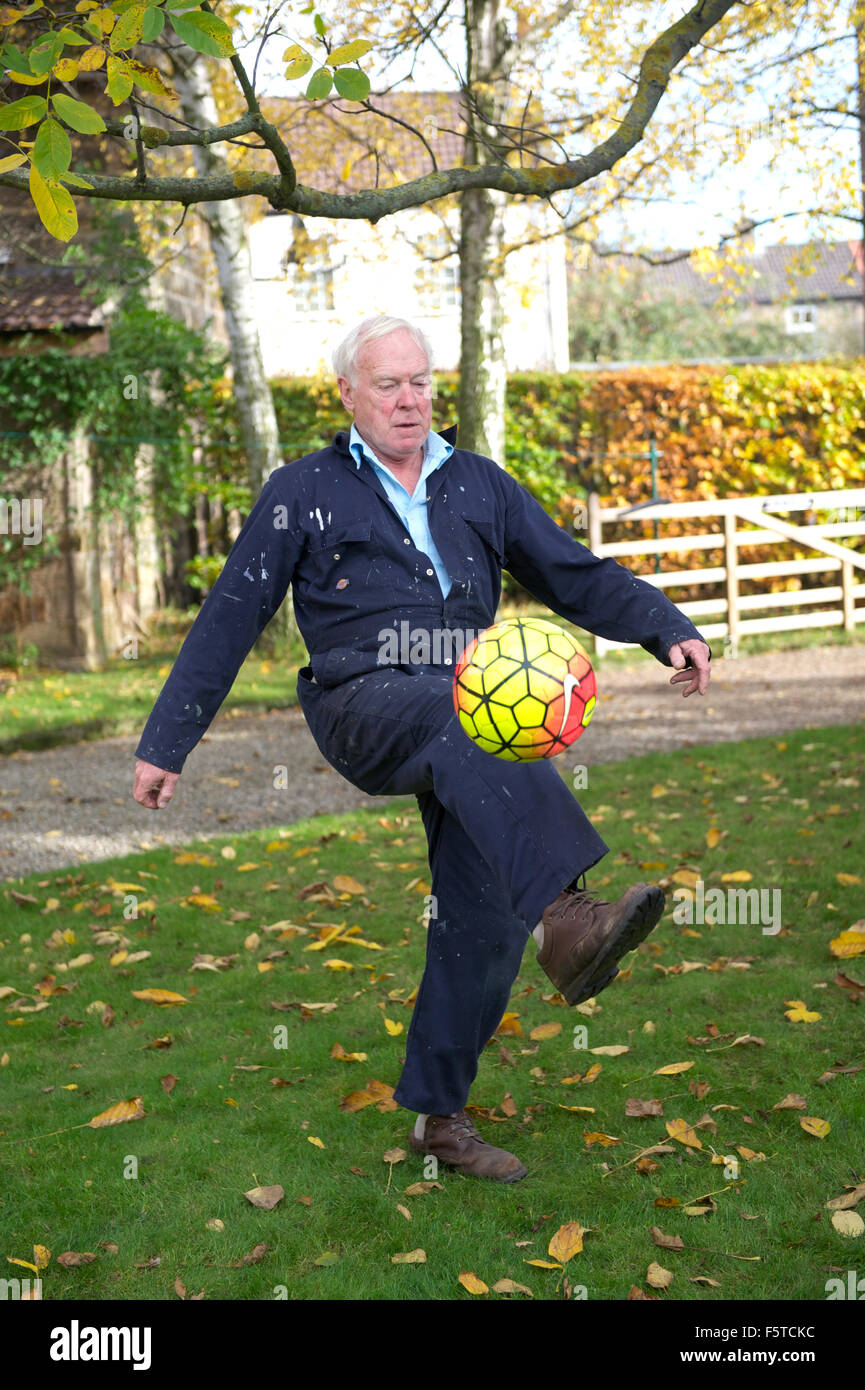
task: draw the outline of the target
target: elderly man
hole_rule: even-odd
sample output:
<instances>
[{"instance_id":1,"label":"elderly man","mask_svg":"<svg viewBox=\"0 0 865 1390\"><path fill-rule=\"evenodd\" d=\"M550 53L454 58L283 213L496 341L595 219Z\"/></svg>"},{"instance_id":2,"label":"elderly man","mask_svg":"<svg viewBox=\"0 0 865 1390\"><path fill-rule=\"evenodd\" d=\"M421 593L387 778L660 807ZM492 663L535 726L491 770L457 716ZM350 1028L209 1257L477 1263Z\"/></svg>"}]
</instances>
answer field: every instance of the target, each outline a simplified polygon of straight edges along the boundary
<instances>
[{"instance_id":1,"label":"elderly man","mask_svg":"<svg viewBox=\"0 0 865 1390\"><path fill-rule=\"evenodd\" d=\"M435 909L429 920L426 959L394 1099L417 1115L410 1147L471 1175L511 1183L528 1172L517 1157L484 1141L464 1111L482 1052L502 1018L529 936L538 942L538 963L571 1006L597 994L617 975L617 962L649 934L664 910L662 889L637 882L612 904L585 888L584 875L608 850L551 763L509 763L480 750L461 730L451 700L453 665L464 643L495 621L503 567L553 612L602 637L640 644L665 665L679 667L670 684L685 682L684 696L708 688L710 651L693 624L660 592L608 558L599 558L557 526L529 493L493 461L455 447L454 431L432 432L431 351L422 333L404 320L383 316L366 320L351 332L333 356L341 397L354 422L330 446L271 473L179 654L139 741L133 796L151 810L169 802L185 758L207 729L252 645L293 584L295 614L310 655L298 676L298 698L314 738L325 759L353 784L372 795L415 794L427 836Z\"/></svg>"}]
</instances>

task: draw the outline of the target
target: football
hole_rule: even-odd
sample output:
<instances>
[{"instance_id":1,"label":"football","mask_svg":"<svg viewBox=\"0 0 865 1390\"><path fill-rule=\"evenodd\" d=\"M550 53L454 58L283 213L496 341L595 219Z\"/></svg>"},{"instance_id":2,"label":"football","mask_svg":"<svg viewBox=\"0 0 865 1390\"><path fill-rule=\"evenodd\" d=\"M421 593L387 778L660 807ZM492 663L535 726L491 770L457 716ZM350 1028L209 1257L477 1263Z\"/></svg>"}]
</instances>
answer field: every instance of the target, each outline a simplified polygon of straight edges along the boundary
<instances>
[{"instance_id":1,"label":"football","mask_svg":"<svg viewBox=\"0 0 865 1390\"><path fill-rule=\"evenodd\" d=\"M462 729L481 749L508 761L531 760L556 756L574 742L588 725L596 704L596 678L589 656L579 642L552 621L534 618L504 620L486 629L464 650L455 669L453 687L454 706Z\"/></svg>"}]
</instances>

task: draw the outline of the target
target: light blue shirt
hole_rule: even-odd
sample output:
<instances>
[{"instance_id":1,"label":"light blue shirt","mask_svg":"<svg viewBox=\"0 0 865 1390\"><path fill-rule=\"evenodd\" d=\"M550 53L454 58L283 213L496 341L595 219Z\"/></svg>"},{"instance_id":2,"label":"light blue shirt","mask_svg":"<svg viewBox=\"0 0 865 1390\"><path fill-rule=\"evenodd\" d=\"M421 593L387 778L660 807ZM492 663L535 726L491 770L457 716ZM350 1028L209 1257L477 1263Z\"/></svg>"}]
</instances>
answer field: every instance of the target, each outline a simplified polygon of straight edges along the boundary
<instances>
[{"instance_id":1,"label":"light blue shirt","mask_svg":"<svg viewBox=\"0 0 865 1390\"><path fill-rule=\"evenodd\" d=\"M434 542L428 524L427 515L426 478L450 457L454 447L431 430L425 442L421 473L412 495L378 459L352 423L348 445L359 468L364 456L374 469L418 550L429 556L434 567L443 596L447 596L452 582Z\"/></svg>"}]
</instances>

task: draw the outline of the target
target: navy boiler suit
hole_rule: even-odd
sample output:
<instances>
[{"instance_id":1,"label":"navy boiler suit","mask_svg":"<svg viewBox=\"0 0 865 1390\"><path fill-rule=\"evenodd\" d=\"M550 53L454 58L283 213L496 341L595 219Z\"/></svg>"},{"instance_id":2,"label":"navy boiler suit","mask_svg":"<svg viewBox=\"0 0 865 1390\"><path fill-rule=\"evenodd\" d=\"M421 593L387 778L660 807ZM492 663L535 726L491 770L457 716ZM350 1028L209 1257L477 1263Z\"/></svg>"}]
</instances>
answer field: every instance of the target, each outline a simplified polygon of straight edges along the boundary
<instances>
[{"instance_id":1,"label":"navy boiler suit","mask_svg":"<svg viewBox=\"0 0 865 1390\"><path fill-rule=\"evenodd\" d=\"M218 579L201 608L143 730L135 756L177 773L219 709L253 643L280 605L291 582L297 622L310 656L298 675L297 698L324 759L356 786L372 795L415 795L427 834L435 911L428 926L426 965L406 1042L406 1059L394 1099L416 1113L448 1114L464 1108L482 1051L503 1016L528 937L547 906L571 880L597 863L608 850L551 762L508 763L482 751L465 735L454 713L451 690L454 663L463 645L495 621L503 567L552 611L592 633L642 646L667 666L673 643L702 635L662 593L609 558L597 557L558 526L524 488L493 461L459 449L426 479L428 526L453 584L445 598L428 556L418 551L367 459L357 468L342 431L329 447L273 471L263 487ZM421 663L397 639L430 634ZM441 638L448 628L459 636L452 646Z\"/></svg>"}]
</instances>

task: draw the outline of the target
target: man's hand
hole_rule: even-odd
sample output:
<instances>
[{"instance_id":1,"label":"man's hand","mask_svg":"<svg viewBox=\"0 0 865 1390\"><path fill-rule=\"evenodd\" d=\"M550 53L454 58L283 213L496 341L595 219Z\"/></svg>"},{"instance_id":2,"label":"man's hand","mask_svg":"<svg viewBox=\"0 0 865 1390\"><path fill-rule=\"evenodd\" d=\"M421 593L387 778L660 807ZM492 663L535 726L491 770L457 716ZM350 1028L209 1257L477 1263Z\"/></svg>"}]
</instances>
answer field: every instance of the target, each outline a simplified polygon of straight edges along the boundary
<instances>
[{"instance_id":1,"label":"man's hand","mask_svg":"<svg viewBox=\"0 0 865 1390\"><path fill-rule=\"evenodd\" d=\"M672 646L668 653L673 666L679 668L676 674L670 680L671 685L687 681L691 682L682 693L686 697L698 689L701 694L705 694L710 678L709 646L698 639L688 639ZM691 667L686 669L686 660L690 656Z\"/></svg>"},{"instance_id":2,"label":"man's hand","mask_svg":"<svg viewBox=\"0 0 865 1390\"><path fill-rule=\"evenodd\" d=\"M133 793L134 799L149 809L162 809L171 799L180 774L161 769L138 758L136 763Z\"/></svg>"}]
</instances>

